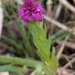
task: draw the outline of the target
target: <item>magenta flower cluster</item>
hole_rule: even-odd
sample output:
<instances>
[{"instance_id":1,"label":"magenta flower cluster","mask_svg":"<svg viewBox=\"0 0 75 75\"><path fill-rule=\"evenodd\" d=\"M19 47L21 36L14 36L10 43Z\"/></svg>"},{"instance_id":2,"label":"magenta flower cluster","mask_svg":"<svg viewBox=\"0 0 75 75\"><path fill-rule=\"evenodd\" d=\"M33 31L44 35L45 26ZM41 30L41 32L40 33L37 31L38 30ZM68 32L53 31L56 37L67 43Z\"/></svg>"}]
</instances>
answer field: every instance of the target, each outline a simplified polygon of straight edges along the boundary
<instances>
[{"instance_id":1,"label":"magenta flower cluster","mask_svg":"<svg viewBox=\"0 0 75 75\"><path fill-rule=\"evenodd\" d=\"M27 23L28 23L33 20L40 22L43 20L43 15L45 12L45 11L42 7L41 3L37 1L31 0L25 0L23 4L21 5L21 9L18 10L19 16L21 17L21 21L22 20Z\"/></svg>"}]
</instances>

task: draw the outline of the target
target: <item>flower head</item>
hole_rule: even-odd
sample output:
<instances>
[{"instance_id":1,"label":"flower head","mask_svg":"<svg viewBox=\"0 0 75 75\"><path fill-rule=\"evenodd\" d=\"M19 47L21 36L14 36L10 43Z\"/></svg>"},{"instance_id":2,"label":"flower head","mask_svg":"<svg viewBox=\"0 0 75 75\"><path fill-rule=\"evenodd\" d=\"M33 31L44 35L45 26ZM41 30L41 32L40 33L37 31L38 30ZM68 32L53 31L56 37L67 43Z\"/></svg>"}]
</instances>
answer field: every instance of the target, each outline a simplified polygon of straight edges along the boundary
<instances>
[{"instance_id":1,"label":"flower head","mask_svg":"<svg viewBox=\"0 0 75 75\"><path fill-rule=\"evenodd\" d=\"M23 4L21 5L21 9L18 10L19 15L21 18L21 20L26 21L24 22L28 23L33 20L38 21L42 21L43 19L43 15L45 12L45 11L42 7L42 6L40 2L36 2L33 0L25 0Z\"/></svg>"}]
</instances>

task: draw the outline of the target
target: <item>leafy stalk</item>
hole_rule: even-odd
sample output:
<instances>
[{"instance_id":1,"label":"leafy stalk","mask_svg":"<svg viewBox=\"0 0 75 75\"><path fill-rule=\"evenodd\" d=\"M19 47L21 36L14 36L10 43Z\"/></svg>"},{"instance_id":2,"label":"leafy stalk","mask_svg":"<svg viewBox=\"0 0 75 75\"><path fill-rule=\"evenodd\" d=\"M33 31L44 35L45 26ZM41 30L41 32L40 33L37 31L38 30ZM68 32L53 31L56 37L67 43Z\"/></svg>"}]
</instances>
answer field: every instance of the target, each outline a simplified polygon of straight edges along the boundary
<instances>
[{"instance_id":1,"label":"leafy stalk","mask_svg":"<svg viewBox=\"0 0 75 75\"><path fill-rule=\"evenodd\" d=\"M54 47L53 49L52 56L50 51L51 45L51 40L50 35L47 40L46 35L46 31L43 27L43 23L39 22L31 22L30 24L29 22L29 26L28 24L30 32L32 33L34 45L36 46L38 54L40 57L43 63L43 68L46 74L49 75L54 75L56 70L58 66L58 62L55 56ZM50 58L50 56L51 56L51 57Z\"/></svg>"}]
</instances>

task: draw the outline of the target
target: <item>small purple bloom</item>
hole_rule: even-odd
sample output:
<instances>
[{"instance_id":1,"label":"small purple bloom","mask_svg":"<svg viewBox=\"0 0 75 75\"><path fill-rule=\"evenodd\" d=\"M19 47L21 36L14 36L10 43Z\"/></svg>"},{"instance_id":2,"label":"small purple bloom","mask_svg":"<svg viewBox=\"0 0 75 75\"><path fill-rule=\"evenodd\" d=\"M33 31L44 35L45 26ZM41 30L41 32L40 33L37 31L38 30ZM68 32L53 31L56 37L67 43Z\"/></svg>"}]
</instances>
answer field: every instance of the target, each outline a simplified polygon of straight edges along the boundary
<instances>
[{"instance_id":1,"label":"small purple bloom","mask_svg":"<svg viewBox=\"0 0 75 75\"><path fill-rule=\"evenodd\" d=\"M42 6L40 2L36 2L33 0L25 0L23 4L22 3L21 8L22 9L18 10L19 16L22 18L20 19L24 21L24 22L28 23L33 20L40 22L43 20L43 15L45 12L45 11L42 7Z\"/></svg>"}]
</instances>

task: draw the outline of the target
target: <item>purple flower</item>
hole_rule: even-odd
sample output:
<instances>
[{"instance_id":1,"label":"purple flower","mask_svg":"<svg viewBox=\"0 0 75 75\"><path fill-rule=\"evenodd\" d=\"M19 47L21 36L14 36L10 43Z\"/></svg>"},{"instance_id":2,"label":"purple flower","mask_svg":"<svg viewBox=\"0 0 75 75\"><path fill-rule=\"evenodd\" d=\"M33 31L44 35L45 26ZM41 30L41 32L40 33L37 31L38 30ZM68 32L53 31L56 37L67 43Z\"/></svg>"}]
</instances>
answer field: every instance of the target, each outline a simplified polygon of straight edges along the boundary
<instances>
[{"instance_id":1,"label":"purple flower","mask_svg":"<svg viewBox=\"0 0 75 75\"><path fill-rule=\"evenodd\" d=\"M18 10L19 15L21 18L21 20L26 21L24 22L28 23L33 20L40 22L43 20L43 15L45 12L45 11L42 7L41 3L40 2L36 2L33 0L25 0L23 4L22 3L21 8L22 9Z\"/></svg>"}]
</instances>

